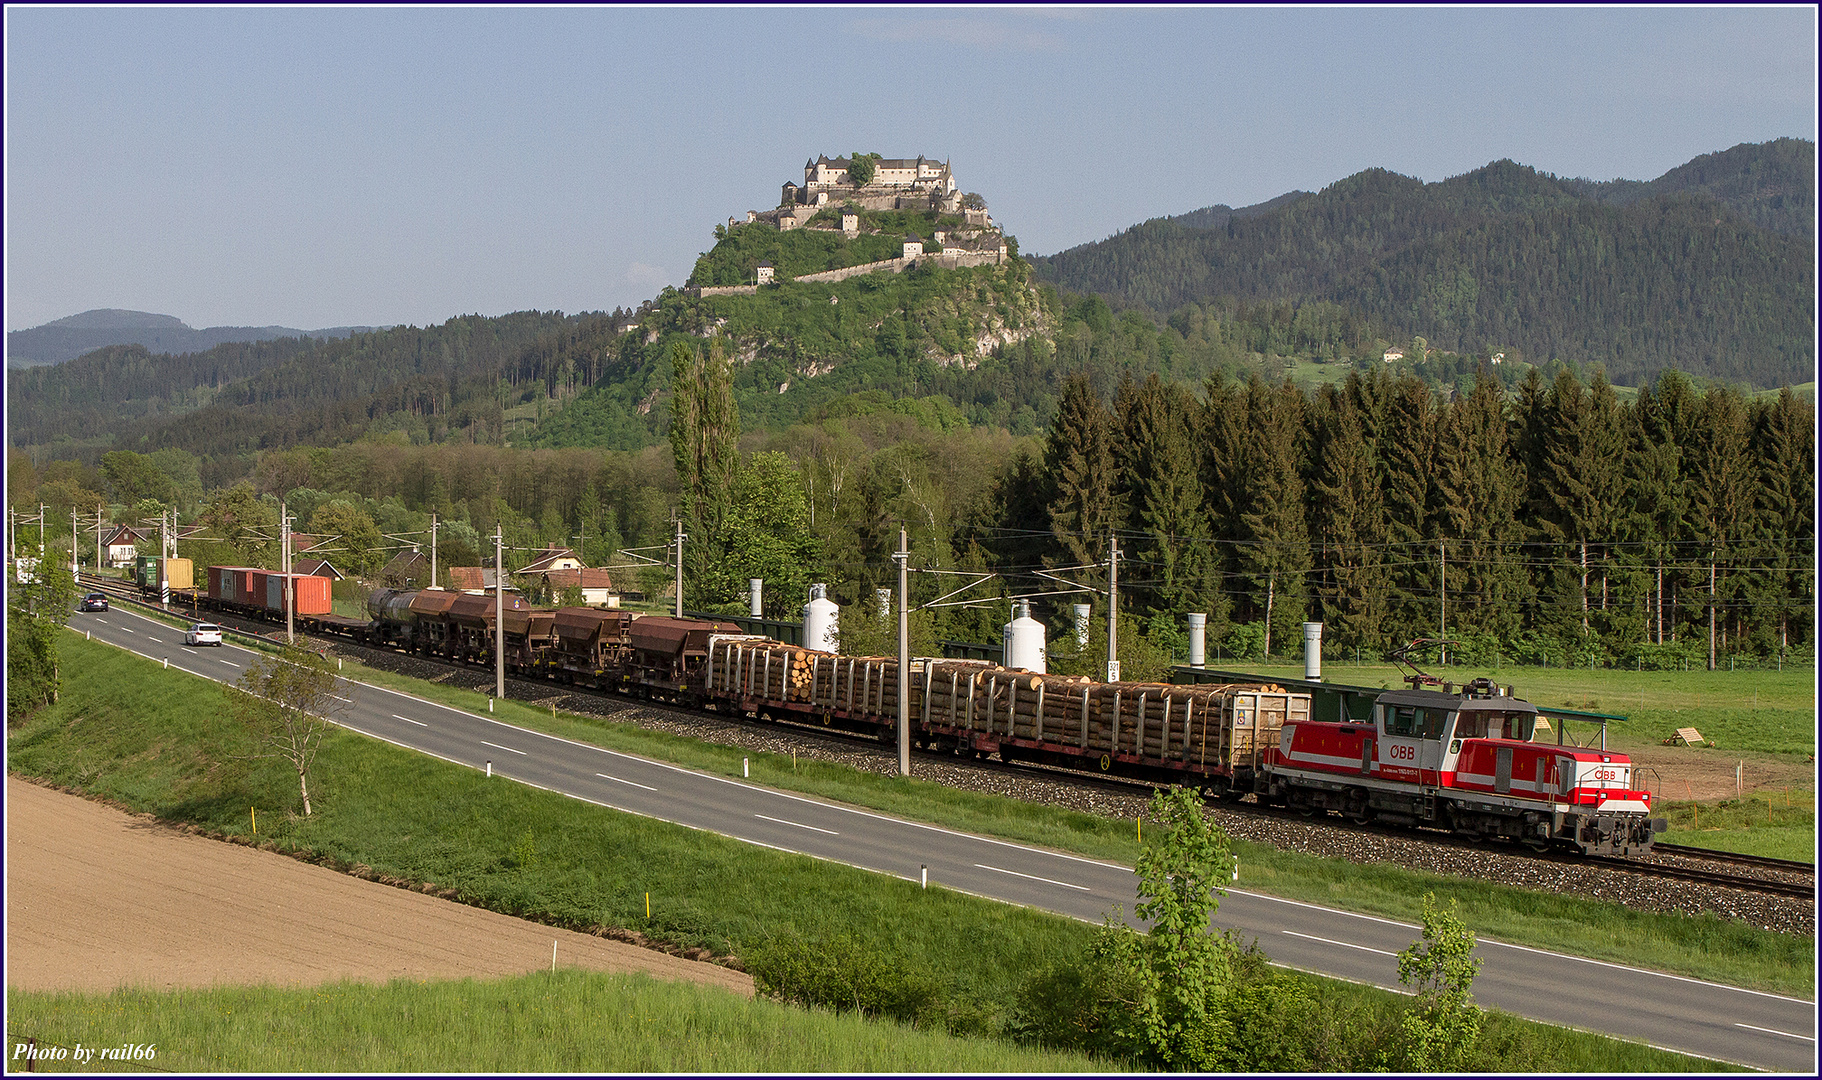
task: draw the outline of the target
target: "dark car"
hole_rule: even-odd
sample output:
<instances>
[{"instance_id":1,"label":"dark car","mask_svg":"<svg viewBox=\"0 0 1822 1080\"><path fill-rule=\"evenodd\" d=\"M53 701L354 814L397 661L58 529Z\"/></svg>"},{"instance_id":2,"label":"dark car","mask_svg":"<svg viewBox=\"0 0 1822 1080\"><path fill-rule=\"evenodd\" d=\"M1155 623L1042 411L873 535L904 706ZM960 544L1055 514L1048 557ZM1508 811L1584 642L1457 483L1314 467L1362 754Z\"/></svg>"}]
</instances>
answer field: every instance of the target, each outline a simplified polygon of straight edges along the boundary
<instances>
[{"instance_id":1,"label":"dark car","mask_svg":"<svg viewBox=\"0 0 1822 1080\"><path fill-rule=\"evenodd\" d=\"M98 592L91 592L85 596L81 603L81 610L85 612L98 611L105 612L109 610L109 600L105 593Z\"/></svg>"}]
</instances>

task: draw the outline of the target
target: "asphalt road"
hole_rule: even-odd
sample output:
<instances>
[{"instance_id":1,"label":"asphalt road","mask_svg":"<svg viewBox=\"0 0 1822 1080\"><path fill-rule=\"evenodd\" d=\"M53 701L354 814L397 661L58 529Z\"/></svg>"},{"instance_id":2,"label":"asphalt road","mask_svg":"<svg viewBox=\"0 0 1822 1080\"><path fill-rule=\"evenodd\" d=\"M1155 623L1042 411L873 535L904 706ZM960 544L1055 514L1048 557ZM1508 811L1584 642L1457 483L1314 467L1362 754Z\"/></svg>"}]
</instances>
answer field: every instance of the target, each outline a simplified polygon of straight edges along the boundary
<instances>
[{"instance_id":1,"label":"asphalt road","mask_svg":"<svg viewBox=\"0 0 1822 1080\"><path fill-rule=\"evenodd\" d=\"M697 772L522 729L488 717L365 684L344 683L345 727L398 745L606 807L887 874L1098 923L1116 904L1129 914L1136 903L1136 877L1131 868L947 830ZM1477 951L1484 963L1472 989L1478 1003L1525 1017L1778 1072L1816 1074L1816 1004L1806 1001L1481 939ZM1272 960L1288 967L1397 990L1396 954L1421 936L1416 925L1249 893L1235 886L1220 903L1214 923L1256 940ZM182 644L182 632L125 610L73 615L71 628L211 680L233 681L254 657L236 646L191 648Z\"/></svg>"}]
</instances>

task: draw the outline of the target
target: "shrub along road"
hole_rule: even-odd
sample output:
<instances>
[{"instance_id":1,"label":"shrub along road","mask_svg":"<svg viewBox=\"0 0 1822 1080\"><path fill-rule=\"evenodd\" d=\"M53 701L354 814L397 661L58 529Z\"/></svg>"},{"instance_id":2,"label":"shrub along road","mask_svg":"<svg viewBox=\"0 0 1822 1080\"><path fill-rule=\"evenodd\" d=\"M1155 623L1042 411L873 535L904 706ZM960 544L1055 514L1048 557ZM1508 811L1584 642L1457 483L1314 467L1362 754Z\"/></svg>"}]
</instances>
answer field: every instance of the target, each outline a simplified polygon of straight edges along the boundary
<instances>
[{"instance_id":1,"label":"shrub along road","mask_svg":"<svg viewBox=\"0 0 1822 1080\"><path fill-rule=\"evenodd\" d=\"M834 805L561 739L377 687L344 682L345 727L385 741L591 803L886 874L948 888L1096 922L1116 906L1131 911L1138 881L1130 868L978 837ZM1778 1071L1812 1072L1815 1060L1815 1006L1810 1002L1483 940L1479 951L1485 963L1474 987L1479 1003L1531 1018ZM1418 926L1231 890L1216 915L1216 924L1256 939L1273 961L1296 968L1387 988L1397 988L1396 954L1418 936ZM233 647L197 651L181 646L181 631L117 610L73 623L98 639L209 678L232 682L252 656Z\"/></svg>"}]
</instances>

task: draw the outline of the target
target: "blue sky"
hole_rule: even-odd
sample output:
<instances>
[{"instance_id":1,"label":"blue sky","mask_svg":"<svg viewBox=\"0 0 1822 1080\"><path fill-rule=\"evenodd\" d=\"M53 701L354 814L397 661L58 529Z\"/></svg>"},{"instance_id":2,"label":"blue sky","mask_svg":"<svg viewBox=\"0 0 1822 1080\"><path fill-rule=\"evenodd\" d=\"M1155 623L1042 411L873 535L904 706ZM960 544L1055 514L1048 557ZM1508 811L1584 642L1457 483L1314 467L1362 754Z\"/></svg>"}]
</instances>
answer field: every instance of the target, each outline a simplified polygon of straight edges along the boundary
<instances>
[{"instance_id":1,"label":"blue sky","mask_svg":"<svg viewBox=\"0 0 1822 1080\"><path fill-rule=\"evenodd\" d=\"M1567 177L1650 179L1700 154L1784 136L1816 139L1816 12L1811 6L1749 8L712 8L6 8L6 328L19 330L96 306L173 314L194 326L437 323L460 313L628 307L683 279L727 216L772 206L808 156L858 151L945 158L1028 253L1052 253L1154 217L1221 203L1240 206L1379 166L1434 182L1504 157Z\"/></svg>"}]
</instances>

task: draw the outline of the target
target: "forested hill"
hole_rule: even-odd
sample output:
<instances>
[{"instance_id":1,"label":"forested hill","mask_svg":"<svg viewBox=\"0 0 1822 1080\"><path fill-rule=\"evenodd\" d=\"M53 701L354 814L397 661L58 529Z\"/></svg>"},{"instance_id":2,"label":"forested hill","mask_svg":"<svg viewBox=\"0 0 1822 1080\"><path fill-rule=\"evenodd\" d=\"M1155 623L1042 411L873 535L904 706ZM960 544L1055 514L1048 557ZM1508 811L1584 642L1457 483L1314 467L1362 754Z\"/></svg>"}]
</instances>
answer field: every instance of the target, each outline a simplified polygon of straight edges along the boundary
<instances>
[{"instance_id":1,"label":"forested hill","mask_svg":"<svg viewBox=\"0 0 1822 1080\"><path fill-rule=\"evenodd\" d=\"M332 445L366 435L379 420L434 442L473 426L476 440L498 439L503 393L527 366L543 375L535 342L558 348L588 328L602 334L611 316L527 311L496 317L462 316L433 327L401 327L322 342L294 337L267 342L225 344L193 355L154 355L139 345L114 346L58 366L8 372L9 432L11 444L76 449L91 445L138 449L177 447L207 458L300 444ZM562 380L592 379L588 349L562 353Z\"/></svg>"},{"instance_id":2,"label":"forested hill","mask_svg":"<svg viewBox=\"0 0 1822 1080\"><path fill-rule=\"evenodd\" d=\"M1781 140L1705 156L1650 182L1563 180L1505 160L1433 185L1375 168L1253 216L1230 215L1217 229L1187 227L1181 220L1154 219L1107 240L1031 260L1040 280L1162 313L1219 298L1337 302L1402 334L1423 337L1434 346L1471 353L1499 348L1539 362L1554 358L1603 364L1613 381L1635 385L1668 368L1765 387L1809 381L1814 373L1814 143Z\"/></svg>"}]
</instances>

